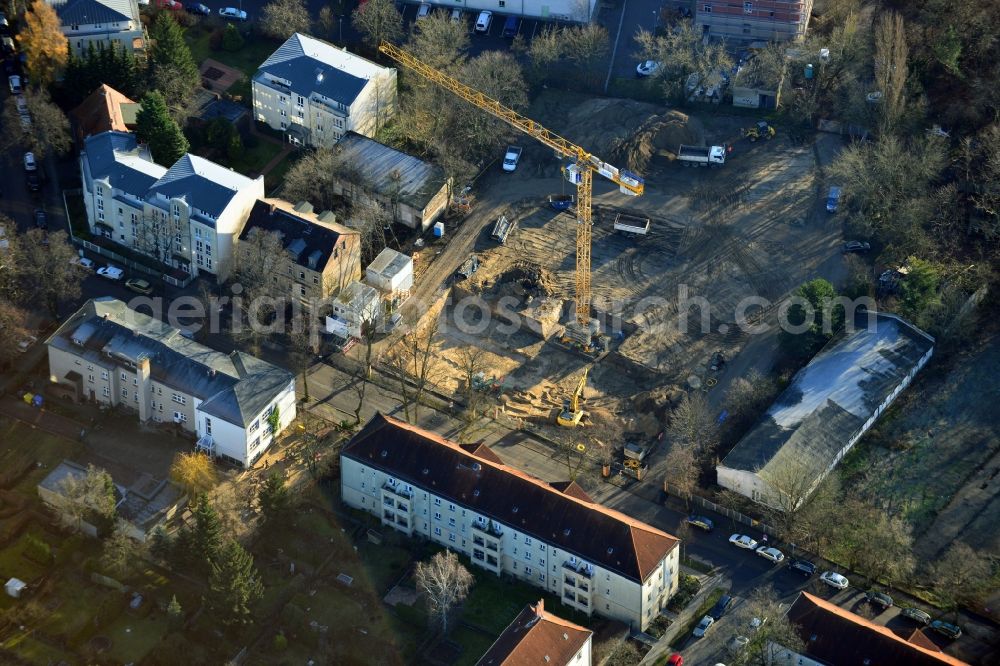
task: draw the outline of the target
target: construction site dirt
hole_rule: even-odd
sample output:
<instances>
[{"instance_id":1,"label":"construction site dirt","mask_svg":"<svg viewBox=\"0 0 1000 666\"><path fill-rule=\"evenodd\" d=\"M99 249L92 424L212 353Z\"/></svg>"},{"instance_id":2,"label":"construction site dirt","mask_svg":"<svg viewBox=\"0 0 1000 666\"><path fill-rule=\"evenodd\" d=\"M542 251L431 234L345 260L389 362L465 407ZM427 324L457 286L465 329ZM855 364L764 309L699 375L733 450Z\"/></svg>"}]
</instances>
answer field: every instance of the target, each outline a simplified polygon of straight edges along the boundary
<instances>
[{"instance_id":1,"label":"construction site dirt","mask_svg":"<svg viewBox=\"0 0 1000 666\"><path fill-rule=\"evenodd\" d=\"M645 196L630 198L599 177L594 182L594 220L591 264L593 297L610 353L596 365L559 345L560 327L568 321L575 285L575 210L558 211L549 206L548 195L575 193L562 177L560 161L547 148L527 142L516 173L491 174L476 185L477 205L438 256L419 268L418 293L441 296L444 282L473 251L480 260L478 271L452 288L439 352L446 370L439 379L443 391L463 391L462 349L472 346L485 350L481 364L485 375L504 379L495 407L513 418L534 422L556 434L555 415L569 399L584 368L593 364L583 395L587 436L603 441L620 439L624 430L658 433L671 404L687 389L710 390L715 381L709 367L713 352L735 359L750 336L739 324L769 316L791 289L819 275L839 284L844 276L839 224L823 210L817 154L810 142L794 142L780 132L770 141L753 143L740 139L740 130L754 119L713 115L700 118L639 102L543 94L528 115L620 167L643 167ZM669 146L673 141L734 146L725 165L717 169L685 169L672 161ZM615 216L621 213L651 221L645 234L614 230ZM489 235L501 213L517 224L501 246ZM481 303L470 308L470 297Z\"/></svg>"}]
</instances>

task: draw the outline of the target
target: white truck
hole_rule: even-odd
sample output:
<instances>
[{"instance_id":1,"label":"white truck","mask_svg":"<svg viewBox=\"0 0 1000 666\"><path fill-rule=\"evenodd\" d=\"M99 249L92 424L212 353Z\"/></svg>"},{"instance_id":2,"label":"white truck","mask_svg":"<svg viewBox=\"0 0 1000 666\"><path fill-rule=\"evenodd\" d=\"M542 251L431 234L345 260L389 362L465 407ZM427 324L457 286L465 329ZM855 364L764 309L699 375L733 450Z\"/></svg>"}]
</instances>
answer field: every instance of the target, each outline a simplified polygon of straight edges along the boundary
<instances>
[{"instance_id":1,"label":"white truck","mask_svg":"<svg viewBox=\"0 0 1000 666\"><path fill-rule=\"evenodd\" d=\"M722 166L726 161L727 150L725 146L691 146L682 144L678 149L677 154L677 160L681 162L683 166Z\"/></svg>"},{"instance_id":2,"label":"white truck","mask_svg":"<svg viewBox=\"0 0 1000 666\"><path fill-rule=\"evenodd\" d=\"M615 218L614 223L614 230L635 234L644 235L649 231L650 225L650 219L648 218L622 213L618 213Z\"/></svg>"},{"instance_id":3,"label":"white truck","mask_svg":"<svg viewBox=\"0 0 1000 666\"><path fill-rule=\"evenodd\" d=\"M523 149L517 146L508 146L505 155L502 166L503 170L507 172L513 172L516 168Z\"/></svg>"}]
</instances>

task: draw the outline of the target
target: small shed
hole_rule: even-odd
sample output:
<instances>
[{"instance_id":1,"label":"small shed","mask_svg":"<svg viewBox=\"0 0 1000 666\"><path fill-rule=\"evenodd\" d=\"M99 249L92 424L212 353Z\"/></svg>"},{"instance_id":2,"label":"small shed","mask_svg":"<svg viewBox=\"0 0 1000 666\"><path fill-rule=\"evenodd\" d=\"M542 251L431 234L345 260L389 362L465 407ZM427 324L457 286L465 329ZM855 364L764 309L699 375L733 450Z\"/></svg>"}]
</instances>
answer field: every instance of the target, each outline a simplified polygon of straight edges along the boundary
<instances>
[{"instance_id":1,"label":"small shed","mask_svg":"<svg viewBox=\"0 0 1000 666\"><path fill-rule=\"evenodd\" d=\"M5 585L5 590L8 596L15 598L20 598L21 594L26 588L27 584L19 579L15 578L10 578Z\"/></svg>"}]
</instances>

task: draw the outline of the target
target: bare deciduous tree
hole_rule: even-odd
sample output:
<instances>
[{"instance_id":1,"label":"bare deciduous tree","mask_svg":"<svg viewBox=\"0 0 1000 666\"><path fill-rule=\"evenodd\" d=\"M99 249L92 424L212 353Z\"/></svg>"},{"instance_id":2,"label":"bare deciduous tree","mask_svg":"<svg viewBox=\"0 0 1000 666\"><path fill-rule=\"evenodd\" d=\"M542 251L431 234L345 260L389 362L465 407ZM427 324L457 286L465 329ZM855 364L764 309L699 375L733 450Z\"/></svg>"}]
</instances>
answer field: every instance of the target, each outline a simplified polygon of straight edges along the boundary
<instances>
[{"instance_id":1,"label":"bare deciduous tree","mask_svg":"<svg viewBox=\"0 0 1000 666\"><path fill-rule=\"evenodd\" d=\"M881 115L884 131L889 132L895 127L905 108L905 91L908 75L908 48L905 27L902 16L895 12L888 12L879 19L875 26L874 44L875 48L874 69L878 90L882 95L880 103L881 107Z\"/></svg>"},{"instance_id":2,"label":"bare deciduous tree","mask_svg":"<svg viewBox=\"0 0 1000 666\"><path fill-rule=\"evenodd\" d=\"M482 390L477 390L475 383L476 378L485 374L487 367L488 351L482 347L469 345L460 350L458 356L458 365L464 381L464 391L466 398L466 418L467 424L471 424L478 416L478 408L484 397Z\"/></svg>"},{"instance_id":3,"label":"bare deciduous tree","mask_svg":"<svg viewBox=\"0 0 1000 666\"><path fill-rule=\"evenodd\" d=\"M698 460L694 446L674 440L664 460L665 480L671 489L684 499L686 508L690 508L690 499L691 495L697 487L699 472Z\"/></svg>"},{"instance_id":4,"label":"bare deciduous tree","mask_svg":"<svg viewBox=\"0 0 1000 666\"><path fill-rule=\"evenodd\" d=\"M231 278L233 294L239 294L239 299L234 299L246 319L247 326L240 325L234 326L233 334L250 340L254 346L258 346L261 336L271 332L271 325L279 313L283 314L288 294L278 294L276 288L280 283L277 276L285 274L289 257L284 248L281 236L277 233L255 228L250 230L247 238L239 241L234 248Z\"/></svg>"},{"instance_id":5,"label":"bare deciduous tree","mask_svg":"<svg viewBox=\"0 0 1000 666\"><path fill-rule=\"evenodd\" d=\"M430 613L439 623L443 633L447 634L449 615L453 607L465 599L474 582L474 577L460 562L458 556L450 551L443 551L436 554L427 562L418 562L415 567L414 580L418 589L425 595Z\"/></svg>"},{"instance_id":6,"label":"bare deciduous tree","mask_svg":"<svg viewBox=\"0 0 1000 666\"><path fill-rule=\"evenodd\" d=\"M672 30L661 36L640 29L635 38L642 58L657 61L661 65L656 71L653 78L662 85L665 95L668 99L683 100L685 88L689 77L693 74L703 81L721 71L728 71L732 65L732 59L728 54L724 43L704 40L701 31L696 29L690 22L683 22L676 30Z\"/></svg>"},{"instance_id":7,"label":"bare deciduous tree","mask_svg":"<svg viewBox=\"0 0 1000 666\"><path fill-rule=\"evenodd\" d=\"M718 423L712 415L707 401L701 393L694 393L685 395L672 413L668 429L668 435L673 443L692 447L698 456L703 458L713 456L718 442Z\"/></svg>"},{"instance_id":8,"label":"bare deciduous tree","mask_svg":"<svg viewBox=\"0 0 1000 666\"><path fill-rule=\"evenodd\" d=\"M42 302L53 315L57 314L60 302L73 300L80 297L81 291L79 270L71 261L78 256L74 248L69 242L67 233L63 231L48 233L38 229L32 229L22 236L18 245L20 254L18 262L20 282L25 286L24 294L30 294L34 303Z\"/></svg>"},{"instance_id":9,"label":"bare deciduous tree","mask_svg":"<svg viewBox=\"0 0 1000 666\"><path fill-rule=\"evenodd\" d=\"M733 624L737 633L750 639L744 648L732 656L732 663L738 666L769 666L774 663L778 655L785 649L795 652L803 648L804 644L795 627L787 617L786 609L772 586L753 589L747 599L737 606L733 614Z\"/></svg>"},{"instance_id":10,"label":"bare deciduous tree","mask_svg":"<svg viewBox=\"0 0 1000 666\"><path fill-rule=\"evenodd\" d=\"M286 39L295 33L308 33L311 23L310 16L304 0L273 0L263 7L259 24L262 31L266 34L277 39Z\"/></svg>"},{"instance_id":11,"label":"bare deciduous tree","mask_svg":"<svg viewBox=\"0 0 1000 666\"><path fill-rule=\"evenodd\" d=\"M439 374L441 363L438 353L440 342L438 335L440 319L435 316L420 328L415 328L406 333L388 354L387 360L396 373L400 384L400 394L405 417L407 421L414 422L419 418L419 407L421 399L428 388L433 385Z\"/></svg>"},{"instance_id":12,"label":"bare deciduous tree","mask_svg":"<svg viewBox=\"0 0 1000 666\"><path fill-rule=\"evenodd\" d=\"M52 102L47 90L28 88L20 95L27 107L31 122L29 127L22 126L22 118L18 110L14 96L9 97L5 103L3 117L5 128L2 135L2 143L9 148L16 146L35 153L38 160L51 153L60 154L67 152L72 143L68 119L61 109Z\"/></svg>"},{"instance_id":13,"label":"bare deciduous tree","mask_svg":"<svg viewBox=\"0 0 1000 666\"><path fill-rule=\"evenodd\" d=\"M382 41L399 42L403 36L402 24L403 20L394 0L371 0L360 5L353 12L351 17L352 25L360 31L366 44L373 48L377 48Z\"/></svg>"},{"instance_id":14,"label":"bare deciduous tree","mask_svg":"<svg viewBox=\"0 0 1000 666\"><path fill-rule=\"evenodd\" d=\"M19 343L27 338L28 332L26 324L27 318L27 313L0 295L0 367L4 368L12 361L19 356Z\"/></svg>"},{"instance_id":15,"label":"bare deciduous tree","mask_svg":"<svg viewBox=\"0 0 1000 666\"><path fill-rule=\"evenodd\" d=\"M943 556L930 566L930 578L935 593L945 609L955 612L961 603L973 603L982 601L985 594L990 588L990 581L994 579L994 564L986 554L975 550L962 541L957 541L950 546Z\"/></svg>"},{"instance_id":16,"label":"bare deciduous tree","mask_svg":"<svg viewBox=\"0 0 1000 666\"><path fill-rule=\"evenodd\" d=\"M109 521L114 518L116 506L113 481L107 472L90 464L85 473L67 475L59 484L61 504L60 508L64 515L76 529L80 529L84 516L93 511L98 517Z\"/></svg>"}]
</instances>

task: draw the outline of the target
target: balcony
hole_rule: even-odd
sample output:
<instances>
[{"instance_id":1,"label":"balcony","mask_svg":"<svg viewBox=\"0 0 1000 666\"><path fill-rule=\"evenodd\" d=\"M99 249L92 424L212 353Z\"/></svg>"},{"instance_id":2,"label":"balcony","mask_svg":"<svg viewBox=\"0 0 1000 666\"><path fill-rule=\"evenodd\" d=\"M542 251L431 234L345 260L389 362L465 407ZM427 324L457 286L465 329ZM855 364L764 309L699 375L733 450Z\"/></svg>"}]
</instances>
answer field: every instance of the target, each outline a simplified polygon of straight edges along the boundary
<instances>
[{"instance_id":1,"label":"balcony","mask_svg":"<svg viewBox=\"0 0 1000 666\"><path fill-rule=\"evenodd\" d=\"M574 563L569 561L565 561L562 566L565 569L572 572L578 576L589 578L593 577L593 569L592 565L581 562Z\"/></svg>"},{"instance_id":2,"label":"balcony","mask_svg":"<svg viewBox=\"0 0 1000 666\"><path fill-rule=\"evenodd\" d=\"M382 490L387 491L397 496L409 499L411 499L413 494L412 491L409 491L399 484L393 485L386 482L382 485Z\"/></svg>"},{"instance_id":3,"label":"balcony","mask_svg":"<svg viewBox=\"0 0 1000 666\"><path fill-rule=\"evenodd\" d=\"M564 579L564 586L573 588L577 587L574 579L567 577L565 578Z\"/></svg>"},{"instance_id":4,"label":"balcony","mask_svg":"<svg viewBox=\"0 0 1000 666\"><path fill-rule=\"evenodd\" d=\"M502 530L491 521L479 522L477 521L472 523L472 529L474 533L478 532L493 538L498 538L502 536Z\"/></svg>"}]
</instances>

